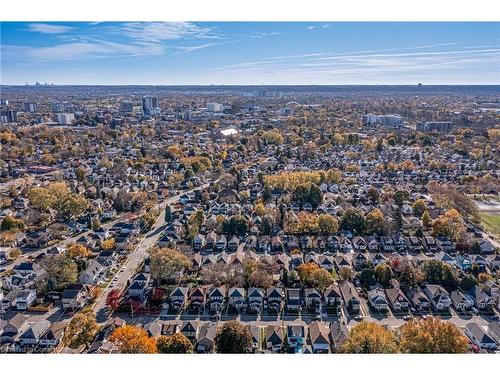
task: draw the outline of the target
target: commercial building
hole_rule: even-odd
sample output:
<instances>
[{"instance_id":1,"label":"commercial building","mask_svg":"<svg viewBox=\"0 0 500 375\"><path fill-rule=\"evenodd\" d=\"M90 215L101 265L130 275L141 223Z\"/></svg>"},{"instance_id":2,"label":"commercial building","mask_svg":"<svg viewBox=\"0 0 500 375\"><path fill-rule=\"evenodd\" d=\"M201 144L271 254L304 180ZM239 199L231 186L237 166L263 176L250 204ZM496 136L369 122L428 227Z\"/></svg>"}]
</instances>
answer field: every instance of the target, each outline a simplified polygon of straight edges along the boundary
<instances>
[{"instance_id":1,"label":"commercial building","mask_svg":"<svg viewBox=\"0 0 500 375\"><path fill-rule=\"evenodd\" d=\"M159 115L160 113L158 98L155 96L143 96L142 99L142 105L144 114L151 115Z\"/></svg>"},{"instance_id":2,"label":"commercial building","mask_svg":"<svg viewBox=\"0 0 500 375\"><path fill-rule=\"evenodd\" d=\"M58 123L62 125L71 125L75 119L75 117L73 113L58 113L57 115Z\"/></svg>"},{"instance_id":3,"label":"commercial building","mask_svg":"<svg viewBox=\"0 0 500 375\"><path fill-rule=\"evenodd\" d=\"M29 112L32 113L37 111L37 104L34 102L27 101L29 102L23 102L23 108L25 112Z\"/></svg>"},{"instance_id":4,"label":"commercial building","mask_svg":"<svg viewBox=\"0 0 500 375\"><path fill-rule=\"evenodd\" d=\"M224 105L219 103L211 102L209 103L207 103L207 111L210 112L223 112L224 108Z\"/></svg>"},{"instance_id":5,"label":"commercial building","mask_svg":"<svg viewBox=\"0 0 500 375\"><path fill-rule=\"evenodd\" d=\"M421 122L416 125L416 129L417 131L426 132L431 132L435 131L440 132L451 132L453 126L452 122Z\"/></svg>"},{"instance_id":6,"label":"commercial building","mask_svg":"<svg viewBox=\"0 0 500 375\"><path fill-rule=\"evenodd\" d=\"M2 109L0 113L0 122L5 123L10 123L17 122L17 111L10 109Z\"/></svg>"},{"instance_id":7,"label":"commercial building","mask_svg":"<svg viewBox=\"0 0 500 375\"><path fill-rule=\"evenodd\" d=\"M368 114L363 116L363 125L380 125L390 127L402 127L404 123L402 116L390 114L391 115L378 115Z\"/></svg>"}]
</instances>

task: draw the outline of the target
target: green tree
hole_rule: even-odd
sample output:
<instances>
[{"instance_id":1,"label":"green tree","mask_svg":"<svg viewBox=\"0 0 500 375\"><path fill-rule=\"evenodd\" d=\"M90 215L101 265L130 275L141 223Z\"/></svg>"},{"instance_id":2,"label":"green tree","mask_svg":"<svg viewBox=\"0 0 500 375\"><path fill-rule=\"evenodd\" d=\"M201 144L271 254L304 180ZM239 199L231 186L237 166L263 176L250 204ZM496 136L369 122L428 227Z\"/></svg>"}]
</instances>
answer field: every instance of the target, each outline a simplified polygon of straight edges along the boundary
<instances>
[{"instance_id":1,"label":"green tree","mask_svg":"<svg viewBox=\"0 0 500 375\"><path fill-rule=\"evenodd\" d=\"M162 336L156 341L157 349L159 353L169 354L174 353L178 354L191 353L193 352L193 345L185 335L180 332L178 332L173 335L169 336Z\"/></svg>"},{"instance_id":2,"label":"green tree","mask_svg":"<svg viewBox=\"0 0 500 375\"><path fill-rule=\"evenodd\" d=\"M23 220L19 219L16 219L10 215L7 215L2 221L0 225L0 229L3 231L14 231L23 230L26 226Z\"/></svg>"},{"instance_id":3,"label":"green tree","mask_svg":"<svg viewBox=\"0 0 500 375\"><path fill-rule=\"evenodd\" d=\"M349 208L344 211L341 218L340 227L343 230L352 231L358 233L363 233L365 225L365 221L362 212L353 208Z\"/></svg>"},{"instance_id":4,"label":"green tree","mask_svg":"<svg viewBox=\"0 0 500 375\"><path fill-rule=\"evenodd\" d=\"M309 203L314 207L312 208L317 208L322 202L323 198L323 194L320 189L316 184L308 182L309 183L304 183L297 186L292 195L292 200L297 202L300 204Z\"/></svg>"},{"instance_id":5,"label":"green tree","mask_svg":"<svg viewBox=\"0 0 500 375\"><path fill-rule=\"evenodd\" d=\"M62 254L58 255L47 256L41 263L42 268L47 272L47 288L50 290L62 290L68 285L77 281L78 271L76 263L68 257Z\"/></svg>"},{"instance_id":6,"label":"green tree","mask_svg":"<svg viewBox=\"0 0 500 375\"><path fill-rule=\"evenodd\" d=\"M422 199L417 199L412 206L413 211L414 215L418 217L422 217L427 208L424 200Z\"/></svg>"},{"instance_id":7,"label":"green tree","mask_svg":"<svg viewBox=\"0 0 500 375\"><path fill-rule=\"evenodd\" d=\"M218 353L245 353L249 351L252 346L252 336L249 327L237 321L228 321L219 328L215 338L215 342Z\"/></svg>"},{"instance_id":8,"label":"green tree","mask_svg":"<svg viewBox=\"0 0 500 375\"><path fill-rule=\"evenodd\" d=\"M467 292L475 286L478 285L478 281L475 276L468 274L470 275L465 275L460 281L459 285L462 290L466 292Z\"/></svg>"},{"instance_id":9,"label":"green tree","mask_svg":"<svg viewBox=\"0 0 500 375\"><path fill-rule=\"evenodd\" d=\"M396 204L401 207L404 203L405 201L409 199L410 196L408 192L404 190L397 190L394 194L393 198Z\"/></svg>"},{"instance_id":10,"label":"green tree","mask_svg":"<svg viewBox=\"0 0 500 375\"><path fill-rule=\"evenodd\" d=\"M383 263L379 264L375 267L375 277L377 281L378 282L387 287L392 276L392 272L390 266L387 264L381 264Z\"/></svg>"},{"instance_id":11,"label":"green tree","mask_svg":"<svg viewBox=\"0 0 500 375\"><path fill-rule=\"evenodd\" d=\"M233 235L242 236L246 234L248 229L248 223L245 217L244 217L240 215L236 215L236 216L229 217L231 218L223 224L223 231L229 235Z\"/></svg>"},{"instance_id":12,"label":"green tree","mask_svg":"<svg viewBox=\"0 0 500 375\"><path fill-rule=\"evenodd\" d=\"M72 349L76 349L83 345L87 348L93 341L99 331L99 325L97 324L95 316L91 310L87 312L76 314L71 320L64 332L63 340L64 344Z\"/></svg>"}]
</instances>

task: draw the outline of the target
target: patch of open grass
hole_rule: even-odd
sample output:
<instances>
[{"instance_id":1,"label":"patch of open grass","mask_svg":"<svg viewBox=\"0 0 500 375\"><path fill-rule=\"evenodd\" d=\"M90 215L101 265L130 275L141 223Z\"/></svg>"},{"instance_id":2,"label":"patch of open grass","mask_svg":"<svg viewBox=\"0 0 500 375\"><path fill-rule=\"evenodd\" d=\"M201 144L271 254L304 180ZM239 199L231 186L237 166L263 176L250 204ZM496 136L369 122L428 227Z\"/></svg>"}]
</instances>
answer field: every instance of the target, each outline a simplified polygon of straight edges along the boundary
<instances>
[{"instance_id":1,"label":"patch of open grass","mask_svg":"<svg viewBox=\"0 0 500 375\"><path fill-rule=\"evenodd\" d=\"M490 214L483 212L479 214L479 215L483 226L486 231L494 235L495 237L500 238L500 215Z\"/></svg>"}]
</instances>

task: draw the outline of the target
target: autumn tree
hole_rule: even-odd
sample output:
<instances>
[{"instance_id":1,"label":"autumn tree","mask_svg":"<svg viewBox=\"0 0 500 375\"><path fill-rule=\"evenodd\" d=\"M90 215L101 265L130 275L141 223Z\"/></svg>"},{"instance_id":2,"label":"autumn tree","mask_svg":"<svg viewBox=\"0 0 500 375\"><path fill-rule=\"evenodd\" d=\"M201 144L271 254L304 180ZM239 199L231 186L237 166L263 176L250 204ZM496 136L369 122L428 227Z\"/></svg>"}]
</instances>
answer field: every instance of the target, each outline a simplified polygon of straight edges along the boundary
<instances>
[{"instance_id":1,"label":"autumn tree","mask_svg":"<svg viewBox=\"0 0 500 375\"><path fill-rule=\"evenodd\" d=\"M442 215L437 218L433 223L433 234L437 236L437 235L441 235L445 236L450 239L457 242L461 240L464 236L465 232L465 225L463 220L459 212L455 209L451 209L446 212Z\"/></svg>"},{"instance_id":2,"label":"autumn tree","mask_svg":"<svg viewBox=\"0 0 500 375\"><path fill-rule=\"evenodd\" d=\"M191 263L188 257L182 253L176 250L168 248L160 248L156 247L151 250L150 257L151 276L158 284L163 280L173 277L178 273L191 266Z\"/></svg>"},{"instance_id":3,"label":"autumn tree","mask_svg":"<svg viewBox=\"0 0 500 375\"><path fill-rule=\"evenodd\" d=\"M76 349L82 346L88 347L97 335L99 331L99 325L97 324L95 316L91 310L87 312L76 314L71 320L64 332L63 340L64 344L72 349Z\"/></svg>"},{"instance_id":4,"label":"autumn tree","mask_svg":"<svg viewBox=\"0 0 500 375\"><path fill-rule=\"evenodd\" d=\"M218 353L246 353L252 348L252 335L248 326L233 320L225 323L221 326L219 328L215 338L215 342Z\"/></svg>"},{"instance_id":5,"label":"autumn tree","mask_svg":"<svg viewBox=\"0 0 500 375\"><path fill-rule=\"evenodd\" d=\"M342 346L342 352L347 353L377 353L384 354L397 352L397 346L395 338L392 332L375 323L365 321L358 324L351 329L346 340Z\"/></svg>"},{"instance_id":6,"label":"autumn tree","mask_svg":"<svg viewBox=\"0 0 500 375\"><path fill-rule=\"evenodd\" d=\"M158 353L169 354L176 354L193 353L193 345L185 335L180 332L178 332L173 335L169 336L162 336L157 340L156 344Z\"/></svg>"},{"instance_id":7,"label":"autumn tree","mask_svg":"<svg viewBox=\"0 0 500 375\"><path fill-rule=\"evenodd\" d=\"M156 341L153 337L149 337L146 331L140 327L131 325L125 325L116 329L115 329L109 338L109 341L115 345L121 353L128 354L152 354L157 353Z\"/></svg>"},{"instance_id":8,"label":"autumn tree","mask_svg":"<svg viewBox=\"0 0 500 375\"><path fill-rule=\"evenodd\" d=\"M339 227L338 221L331 215L329 214L322 214L318 215L318 225L320 230L322 234L328 235L336 233L338 231Z\"/></svg>"},{"instance_id":9,"label":"autumn tree","mask_svg":"<svg viewBox=\"0 0 500 375\"><path fill-rule=\"evenodd\" d=\"M68 285L77 281L78 271L76 263L68 257L62 254L52 255L45 258L41 263L42 268L46 271L47 289L50 290L62 290Z\"/></svg>"},{"instance_id":10,"label":"autumn tree","mask_svg":"<svg viewBox=\"0 0 500 375\"><path fill-rule=\"evenodd\" d=\"M378 203L379 201L379 196L380 196L379 192L377 188L372 186L368 191L367 194L368 198L372 205L374 205Z\"/></svg>"},{"instance_id":11,"label":"autumn tree","mask_svg":"<svg viewBox=\"0 0 500 375\"><path fill-rule=\"evenodd\" d=\"M25 229L26 225L22 219L17 219L11 216L12 215L8 215L1 221L0 228L3 231L17 231Z\"/></svg>"},{"instance_id":12,"label":"autumn tree","mask_svg":"<svg viewBox=\"0 0 500 375\"><path fill-rule=\"evenodd\" d=\"M104 251L109 251L114 249L116 245L115 241L116 240L112 238L108 238L101 243L101 249Z\"/></svg>"},{"instance_id":13,"label":"autumn tree","mask_svg":"<svg viewBox=\"0 0 500 375\"><path fill-rule=\"evenodd\" d=\"M425 201L422 199L418 199L413 203L412 207L414 215L418 217L421 217L427 209Z\"/></svg>"},{"instance_id":14,"label":"autumn tree","mask_svg":"<svg viewBox=\"0 0 500 375\"><path fill-rule=\"evenodd\" d=\"M80 244L75 243L68 247L66 254L67 256L73 259L80 258L86 258L92 256L92 252L89 250L84 246Z\"/></svg>"},{"instance_id":15,"label":"autumn tree","mask_svg":"<svg viewBox=\"0 0 500 375\"><path fill-rule=\"evenodd\" d=\"M108 294L106 297L106 305L109 309L113 311L117 309L119 306L123 295L120 291L116 289L112 289Z\"/></svg>"},{"instance_id":16,"label":"autumn tree","mask_svg":"<svg viewBox=\"0 0 500 375\"><path fill-rule=\"evenodd\" d=\"M312 262L302 264L297 267L297 272L302 284L307 287L316 288L321 291L324 291L329 286L333 283L333 278L331 274L326 270L321 268L316 264Z\"/></svg>"},{"instance_id":17,"label":"autumn tree","mask_svg":"<svg viewBox=\"0 0 500 375\"><path fill-rule=\"evenodd\" d=\"M385 217L381 210L376 208L369 212L365 217L365 222L366 232L370 234L376 233L377 234L382 234L386 223Z\"/></svg>"},{"instance_id":18,"label":"autumn tree","mask_svg":"<svg viewBox=\"0 0 500 375\"><path fill-rule=\"evenodd\" d=\"M423 213L421 217L422 223L424 227L430 227L432 224L432 219L430 215L428 210L426 209Z\"/></svg>"},{"instance_id":19,"label":"autumn tree","mask_svg":"<svg viewBox=\"0 0 500 375\"><path fill-rule=\"evenodd\" d=\"M430 317L426 319L413 319L405 323L400 330L400 338L399 347L401 352L406 353L419 353L426 354L449 353L465 353L467 350L468 340L453 323L441 321L439 318Z\"/></svg>"}]
</instances>

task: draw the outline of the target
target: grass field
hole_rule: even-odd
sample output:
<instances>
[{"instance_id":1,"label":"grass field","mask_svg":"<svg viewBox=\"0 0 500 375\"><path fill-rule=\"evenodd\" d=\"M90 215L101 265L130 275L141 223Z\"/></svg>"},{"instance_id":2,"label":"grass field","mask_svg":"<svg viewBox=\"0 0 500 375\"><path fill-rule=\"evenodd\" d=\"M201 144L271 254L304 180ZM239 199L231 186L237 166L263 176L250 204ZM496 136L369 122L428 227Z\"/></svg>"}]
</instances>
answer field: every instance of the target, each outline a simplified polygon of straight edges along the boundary
<instances>
[{"instance_id":1,"label":"grass field","mask_svg":"<svg viewBox=\"0 0 500 375\"><path fill-rule=\"evenodd\" d=\"M483 212L479 214L480 216L481 222L483 225L485 230L490 233L494 235L496 238L500 238L500 215L498 214L492 214Z\"/></svg>"}]
</instances>

